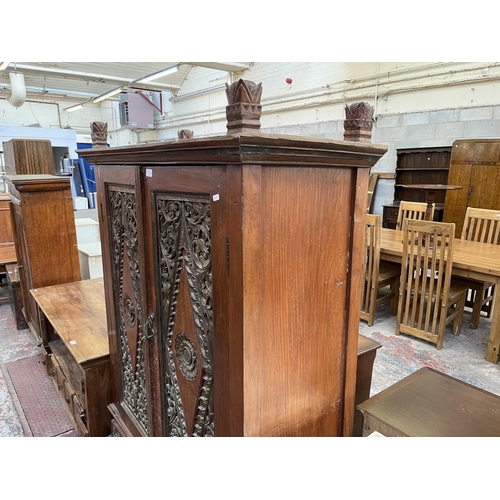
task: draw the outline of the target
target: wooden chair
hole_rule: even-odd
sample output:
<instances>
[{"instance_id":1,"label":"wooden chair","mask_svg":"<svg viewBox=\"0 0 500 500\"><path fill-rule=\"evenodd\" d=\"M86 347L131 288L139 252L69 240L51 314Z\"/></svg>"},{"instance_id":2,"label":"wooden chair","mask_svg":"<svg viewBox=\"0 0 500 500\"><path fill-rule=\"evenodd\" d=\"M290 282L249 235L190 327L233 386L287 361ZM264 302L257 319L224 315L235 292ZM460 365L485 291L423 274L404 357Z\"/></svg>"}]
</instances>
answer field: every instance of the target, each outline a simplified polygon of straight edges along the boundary
<instances>
[{"instance_id":1,"label":"wooden chair","mask_svg":"<svg viewBox=\"0 0 500 500\"><path fill-rule=\"evenodd\" d=\"M462 239L487 243L496 245L500 244L500 211L468 207L466 211L461 237ZM494 284L469 279L469 290L466 301L466 306L472 308L472 314L470 326L473 330L478 328L481 311L486 312L488 318L491 316L491 310L494 291Z\"/></svg>"},{"instance_id":2,"label":"wooden chair","mask_svg":"<svg viewBox=\"0 0 500 500\"><path fill-rule=\"evenodd\" d=\"M380 215L366 214L364 249L364 261L363 270L365 278L365 283L362 292L360 318L368 322L368 327L374 324L376 308L379 304L391 300L390 313L396 316L400 273L400 265L382 261L380 261ZM389 293L385 293L379 296L379 291L385 287L389 287Z\"/></svg>"},{"instance_id":3,"label":"wooden chair","mask_svg":"<svg viewBox=\"0 0 500 500\"><path fill-rule=\"evenodd\" d=\"M453 332L456 336L460 333L468 284L460 280L453 279L451 275L455 224L405 219L403 226L403 251L399 298L397 316L396 335L403 333L435 343L438 350L442 348L445 326L453 321Z\"/></svg>"},{"instance_id":4,"label":"wooden chair","mask_svg":"<svg viewBox=\"0 0 500 500\"><path fill-rule=\"evenodd\" d=\"M396 229L402 230L403 226L403 222L405 218L408 218L416 220L424 220L427 208L427 204L425 202L421 202L401 201L399 207ZM431 218L433 217L435 205L433 203Z\"/></svg>"}]
</instances>

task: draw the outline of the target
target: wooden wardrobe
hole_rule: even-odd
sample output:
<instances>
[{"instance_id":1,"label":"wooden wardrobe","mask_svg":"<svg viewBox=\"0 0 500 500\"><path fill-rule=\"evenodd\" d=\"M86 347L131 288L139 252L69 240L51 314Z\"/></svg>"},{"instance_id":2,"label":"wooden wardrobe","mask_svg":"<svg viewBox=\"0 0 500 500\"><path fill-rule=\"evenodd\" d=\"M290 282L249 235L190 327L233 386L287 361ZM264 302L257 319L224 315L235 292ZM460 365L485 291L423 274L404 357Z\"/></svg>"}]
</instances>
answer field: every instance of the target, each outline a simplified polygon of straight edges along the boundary
<instances>
[{"instance_id":1,"label":"wooden wardrobe","mask_svg":"<svg viewBox=\"0 0 500 500\"><path fill-rule=\"evenodd\" d=\"M466 139L456 140L453 144L450 161L448 184L462 186L462 189L447 192L444 209L443 222L455 222L456 226L455 237L460 237L467 207L490 209L500 210L500 139Z\"/></svg>"},{"instance_id":2,"label":"wooden wardrobe","mask_svg":"<svg viewBox=\"0 0 500 500\"><path fill-rule=\"evenodd\" d=\"M357 362L362 254L369 171L388 148L365 143L260 134L260 109L260 86L241 80L228 87L228 135L115 148L95 148L78 152L95 166L113 385L112 433L120 436L352 436Z\"/></svg>"},{"instance_id":3,"label":"wooden wardrobe","mask_svg":"<svg viewBox=\"0 0 500 500\"><path fill-rule=\"evenodd\" d=\"M369 169L387 149L381 146L255 134L243 134L148 145L78 151L95 165L114 394L111 410L115 434L125 436L339 436L352 434L360 294L362 238Z\"/></svg>"}]
</instances>

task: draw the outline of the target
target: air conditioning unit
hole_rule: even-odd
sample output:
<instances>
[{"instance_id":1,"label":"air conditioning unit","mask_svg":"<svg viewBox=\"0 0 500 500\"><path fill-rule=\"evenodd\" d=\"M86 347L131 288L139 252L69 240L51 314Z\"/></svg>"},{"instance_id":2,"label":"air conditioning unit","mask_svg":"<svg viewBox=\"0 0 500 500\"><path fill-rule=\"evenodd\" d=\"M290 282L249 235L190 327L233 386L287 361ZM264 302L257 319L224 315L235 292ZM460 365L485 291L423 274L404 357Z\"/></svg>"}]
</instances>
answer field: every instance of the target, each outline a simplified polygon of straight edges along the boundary
<instances>
[{"instance_id":1,"label":"air conditioning unit","mask_svg":"<svg viewBox=\"0 0 500 500\"><path fill-rule=\"evenodd\" d=\"M119 100L120 123L122 128L135 129L154 129L154 108L147 98L135 93L129 93L125 94L121 94Z\"/></svg>"}]
</instances>

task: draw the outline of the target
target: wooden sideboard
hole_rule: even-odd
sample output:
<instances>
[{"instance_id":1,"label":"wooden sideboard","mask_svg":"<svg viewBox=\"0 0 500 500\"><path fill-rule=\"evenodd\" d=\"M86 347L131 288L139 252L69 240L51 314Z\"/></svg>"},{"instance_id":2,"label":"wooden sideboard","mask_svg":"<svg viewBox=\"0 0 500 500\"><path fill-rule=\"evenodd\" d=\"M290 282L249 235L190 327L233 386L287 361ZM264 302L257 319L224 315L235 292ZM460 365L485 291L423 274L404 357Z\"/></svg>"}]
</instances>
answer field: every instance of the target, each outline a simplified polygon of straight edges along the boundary
<instances>
[{"instance_id":1,"label":"wooden sideboard","mask_svg":"<svg viewBox=\"0 0 500 500\"><path fill-rule=\"evenodd\" d=\"M50 175L6 175L4 178L9 190L14 223L14 235L22 297L24 316L36 339L40 340L38 325L37 310L29 293L30 289L81 280L72 199L69 178Z\"/></svg>"},{"instance_id":2,"label":"wooden sideboard","mask_svg":"<svg viewBox=\"0 0 500 500\"><path fill-rule=\"evenodd\" d=\"M113 384L113 428L119 435L134 436L350 436L353 432L363 224L366 210L369 170L386 151L386 146L244 132L222 136L116 148L96 148L77 152L95 165Z\"/></svg>"},{"instance_id":3,"label":"wooden sideboard","mask_svg":"<svg viewBox=\"0 0 500 500\"><path fill-rule=\"evenodd\" d=\"M65 409L79 436L104 437L111 433L110 418L107 406L111 401L111 388L108 341L103 279L98 278L34 289L30 291L38 309L39 329L41 337L41 349L44 356L47 373L52 379Z\"/></svg>"}]
</instances>

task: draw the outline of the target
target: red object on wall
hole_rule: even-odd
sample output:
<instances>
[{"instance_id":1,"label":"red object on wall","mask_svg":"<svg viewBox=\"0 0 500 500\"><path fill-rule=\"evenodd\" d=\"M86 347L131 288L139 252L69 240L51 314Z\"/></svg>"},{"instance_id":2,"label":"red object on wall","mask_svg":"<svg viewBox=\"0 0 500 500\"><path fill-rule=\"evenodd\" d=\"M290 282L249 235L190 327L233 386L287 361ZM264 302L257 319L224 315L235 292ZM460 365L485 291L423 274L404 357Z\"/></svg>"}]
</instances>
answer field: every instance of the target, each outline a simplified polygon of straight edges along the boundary
<instances>
[{"instance_id":1,"label":"red object on wall","mask_svg":"<svg viewBox=\"0 0 500 500\"><path fill-rule=\"evenodd\" d=\"M286 81L287 84L291 84L292 83L292 79L291 78L287 78Z\"/></svg>"}]
</instances>

